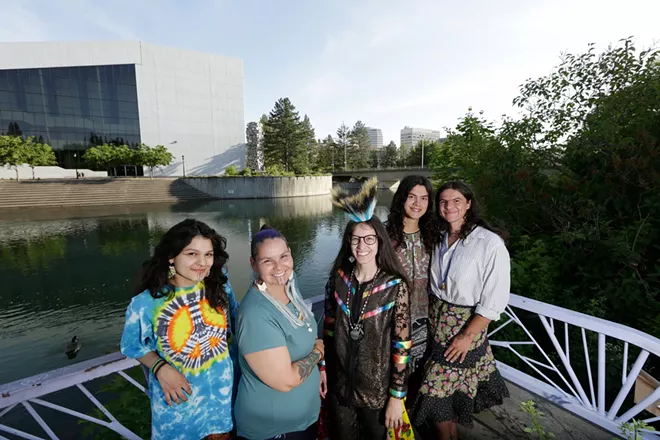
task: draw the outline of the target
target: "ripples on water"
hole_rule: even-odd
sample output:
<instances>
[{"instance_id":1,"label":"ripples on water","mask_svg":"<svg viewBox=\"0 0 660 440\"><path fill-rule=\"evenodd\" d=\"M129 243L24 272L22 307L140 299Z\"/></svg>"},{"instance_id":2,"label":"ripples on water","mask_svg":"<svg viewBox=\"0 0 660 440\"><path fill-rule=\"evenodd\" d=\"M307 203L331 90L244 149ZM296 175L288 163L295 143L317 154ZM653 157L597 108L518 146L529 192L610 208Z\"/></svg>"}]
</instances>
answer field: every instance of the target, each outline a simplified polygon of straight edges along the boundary
<instances>
[{"instance_id":1,"label":"ripples on water","mask_svg":"<svg viewBox=\"0 0 660 440\"><path fill-rule=\"evenodd\" d=\"M332 206L327 196L289 199L220 201L190 204L21 211L0 213L0 276L4 282L0 295L0 383L8 382L117 351L123 326L125 309L132 296L136 272L165 231L183 219L193 217L208 223L228 240L230 281L240 300L252 279L252 271L249 265L249 241L265 222L277 228L287 237L291 247L302 293L306 298L322 294L330 265L336 254L346 220L343 214ZM75 334L84 345L74 361L67 360L63 349ZM376 213L382 220L386 216L392 193L381 192Z\"/></svg>"}]
</instances>

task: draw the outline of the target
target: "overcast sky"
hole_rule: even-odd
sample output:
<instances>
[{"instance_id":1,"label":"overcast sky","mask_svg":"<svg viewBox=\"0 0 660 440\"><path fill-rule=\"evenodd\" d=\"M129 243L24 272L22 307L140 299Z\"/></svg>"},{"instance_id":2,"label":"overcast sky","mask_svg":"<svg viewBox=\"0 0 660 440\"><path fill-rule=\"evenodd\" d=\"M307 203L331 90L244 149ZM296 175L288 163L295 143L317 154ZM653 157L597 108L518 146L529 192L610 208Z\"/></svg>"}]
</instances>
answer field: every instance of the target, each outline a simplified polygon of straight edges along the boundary
<instances>
[{"instance_id":1,"label":"overcast sky","mask_svg":"<svg viewBox=\"0 0 660 440\"><path fill-rule=\"evenodd\" d=\"M404 125L437 129L453 127L470 106L495 120L504 113L515 115L511 102L523 80L549 73L563 51L583 52L592 41L602 49L624 37L635 36L638 47L647 47L660 39L660 0L597 1L577 0L471 0L458 1L344 0L187 0L0 0L3 22L0 28L0 41L136 40L233 56L244 60L246 123L271 110L276 99L288 96L301 114L309 114L319 139L333 133L342 122L351 125L357 120L382 129L385 143L392 140L399 144L399 131Z\"/></svg>"}]
</instances>

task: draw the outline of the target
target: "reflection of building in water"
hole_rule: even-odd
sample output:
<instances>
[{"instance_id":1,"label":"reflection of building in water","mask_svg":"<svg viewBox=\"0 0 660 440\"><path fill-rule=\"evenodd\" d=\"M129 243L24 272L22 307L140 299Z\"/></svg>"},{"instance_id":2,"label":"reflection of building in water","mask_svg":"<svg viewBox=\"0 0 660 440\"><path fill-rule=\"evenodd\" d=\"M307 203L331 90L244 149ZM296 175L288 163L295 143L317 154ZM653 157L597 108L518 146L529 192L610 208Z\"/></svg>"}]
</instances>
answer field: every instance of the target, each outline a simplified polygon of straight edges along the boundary
<instances>
[{"instance_id":1,"label":"reflection of building in water","mask_svg":"<svg viewBox=\"0 0 660 440\"><path fill-rule=\"evenodd\" d=\"M23 221L9 222L2 222L2 227L0 227L0 245L11 240L20 240L39 239L47 237L66 235L76 231L83 232L93 230L98 227L98 221L95 219L77 219L75 220L68 220L40 222L27 222Z\"/></svg>"}]
</instances>

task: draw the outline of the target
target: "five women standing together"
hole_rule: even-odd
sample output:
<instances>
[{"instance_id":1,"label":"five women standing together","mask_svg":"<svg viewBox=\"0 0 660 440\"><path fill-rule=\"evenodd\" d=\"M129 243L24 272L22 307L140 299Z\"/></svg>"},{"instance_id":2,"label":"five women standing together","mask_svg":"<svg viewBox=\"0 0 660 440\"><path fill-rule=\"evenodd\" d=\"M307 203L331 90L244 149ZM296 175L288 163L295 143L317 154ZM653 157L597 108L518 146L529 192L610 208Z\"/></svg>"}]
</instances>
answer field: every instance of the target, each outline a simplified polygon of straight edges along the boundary
<instances>
[{"instance_id":1,"label":"five women standing together","mask_svg":"<svg viewBox=\"0 0 660 440\"><path fill-rule=\"evenodd\" d=\"M360 193L352 196L337 190L332 201L350 216L326 285L323 340L317 338L317 322L299 290L290 249L283 234L266 225L252 238L250 262L256 278L238 307L227 276L225 240L205 224L194 220L183 221L167 232L145 265L137 293L128 308L121 346L123 354L138 359L148 370L153 439L281 439L312 440L319 436L318 420L322 397L326 399L331 439L384 439L393 431L412 439L413 432L404 413L409 412L416 428L432 428L430 438L457 439L456 423L472 426L472 414L499 403L509 394L497 370L486 335L489 321L498 320L509 299L509 258L503 239L480 216L478 205L468 185L452 181L440 187L434 200L431 183L424 177L408 176L400 182L385 225L375 216L376 182L367 182Z\"/></svg>"}]
</instances>

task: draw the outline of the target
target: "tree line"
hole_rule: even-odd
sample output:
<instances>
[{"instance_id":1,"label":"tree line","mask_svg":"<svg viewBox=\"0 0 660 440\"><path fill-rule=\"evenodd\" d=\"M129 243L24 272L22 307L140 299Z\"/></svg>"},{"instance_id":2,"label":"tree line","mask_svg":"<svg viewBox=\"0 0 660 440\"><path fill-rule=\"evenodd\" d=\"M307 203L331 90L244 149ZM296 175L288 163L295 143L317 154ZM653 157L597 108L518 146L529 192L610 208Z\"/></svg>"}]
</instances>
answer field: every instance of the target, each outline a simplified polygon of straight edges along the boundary
<instances>
[{"instance_id":1,"label":"tree line","mask_svg":"<svg viewBox=\"0 0 660 440\"><path fill-rule=\"evenodd\" d=\"M173 160L173 156L164 145L153 147L143 144L138 145L132 148L126 145L101 144L86 149L82 157L84 167L111 172L116 167L127 165L142 166L148 168L151 178L155 168L170 165ZM0 136L0 166L8 166L15 171L17 181L19 178L18 167L25 164L32 168L33 180L35 176L34 169L38 166L50 166L57 165L56 157L51 146L45 143L41 137L36 141L34 136L24 137L18 132L9 130L11 134Z\"/></svg>"},{"instance_id":2,"label":"tree line","mask_svg":"<svg viewBox=\"0 0 660 440\"><path fill-rule=\"evenodd\" d=\"M469 111L449 133L447 142L435 151L431 160L438 181L460 179L471 183L477 195L484 203L488 218L511 233L508 245L512 260L512 292L630 326L660 338L660 170L660 58L657 50L636 50L631 38L626 40L597 54L593 45L583 54L566 54L550 75L524 83L513 103L521 112L520 118L505 118L499 123L488 121L482 114ZM608 374L620 377L622 362L614 361L608 365ZM658 364L644 366L649 373L660 368ZM622 359L621 346L613 350ZM597 346L596 341L590 340L590 348Z\"/></svg>"},{"instance_id":3,"label":"tree line","mask_svg":"<svg viewBox=\"0 0 660 440\"><path fill-rule=\"evenodd\" d=\"M424 151L424 164L428 164L436 149L440 147L440 142L422 141L404 155L393 141L380 150L371 148L367 128L362 121L358 121L351 127L342 122L334 136L330 135L323 139L317 139L314 128L309 117L305 114L302 118L289 98L282 98L276 101L274 107L268 115L264 114L260 119L261 139L257 140L253 133L248 133L248 156L248 165L251 169L250 173L263 170L258 169L261 161L257 160L258 146L251 144L260 142L263 153L263 163L268 174L279 175L286 173L296 175L321 172L326 172L373 168L390 168L408 166L422 166L422 151ZM254 129L248 123L248 132Z\"/></svg>"}]
</instances>

